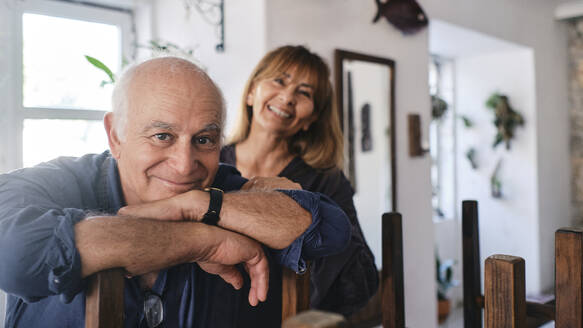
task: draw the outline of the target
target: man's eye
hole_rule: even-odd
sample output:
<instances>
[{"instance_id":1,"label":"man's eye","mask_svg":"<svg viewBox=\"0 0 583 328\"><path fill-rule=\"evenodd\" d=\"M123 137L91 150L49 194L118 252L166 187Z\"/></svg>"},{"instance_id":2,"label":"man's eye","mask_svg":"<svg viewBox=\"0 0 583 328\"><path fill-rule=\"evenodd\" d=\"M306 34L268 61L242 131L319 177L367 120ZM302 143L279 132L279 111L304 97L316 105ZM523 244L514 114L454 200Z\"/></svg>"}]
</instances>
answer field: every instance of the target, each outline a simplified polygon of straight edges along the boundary
<instances>
[{"instance_id":1,"label":"man's eye","mask_svg":"<svg viewBox=\"0 0 583 328\"><path fill-rule=\"evenodd\" d=\"M205 144L210 143L210 139L207 137L198 137L196 140L198 144L204 145Z\"/></svg>"},{"instance_id":2,"label":"man's eye","mask_svg":"<svg viewBox=\"0 0 583 328\"><path fill-rule=\"evenodd\" d=\"M166 133L157 133L159 134L155 134L154 137L155 138L160 141L168 141L170 140L172 136L170 134Z\"/></svg>"},{"instance_id":3,"label":"man's eye","mask_svg":"<svg viewBox=\"0 0 583 328\"><path fill-rule=\"evenodd\" d=\"M197 145L212 146L216 143L216 142L215 138L207 136L201 136L195 138L195 142Z\"/></svg>"}]
</instances>

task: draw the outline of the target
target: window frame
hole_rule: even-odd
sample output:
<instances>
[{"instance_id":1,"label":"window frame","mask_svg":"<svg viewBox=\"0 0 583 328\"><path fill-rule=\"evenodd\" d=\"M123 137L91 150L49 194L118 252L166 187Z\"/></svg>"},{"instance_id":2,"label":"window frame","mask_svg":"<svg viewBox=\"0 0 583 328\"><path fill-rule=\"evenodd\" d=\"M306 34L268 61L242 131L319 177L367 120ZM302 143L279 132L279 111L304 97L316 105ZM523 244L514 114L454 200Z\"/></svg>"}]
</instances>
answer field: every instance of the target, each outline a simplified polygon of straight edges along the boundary
<instances>
[{"instance_id":1,"label":"window frame","mask_svg":"<svg viewBox=\"0 0 583 328\"><path fill-rule=\"evenodd\" d=\"M22 167L23 163L23 133L24 119L53 119L102 121L106 111L81 109L66 109L35 107L23 107L23 14L28 13L113 25L119 27L121 55L118 62L121 68L123 54L131 54L133 41L135 40L133 11L128 9L106 7L97 5L73 3L65 1L33 0L19 1L14 0L9 6L9 10L4 14L11 25L7 46L13 50L5 49L7 55L4 62L0 57L0 71L7 71L6 83L0 83L0 97L6 99L5 106L0 105L0 110L5 119L0 119L0 150L0 173Z\"/></svg>"},{"instance_id":2,"label":"window frame","mask_svg":"<svg viewBox=\"0 0 583 328\"><path fill-rule=\"evenodd\" d=\"M447 66L451 73L451 99L447 99L448 106L448 110L451 116L451 125L450 129L451 137L452 152L445 155L443 137L445 128L442 122L437 122L432 119L430 124L436 129L436 139L437 150L431 144L432 154L434 150L437 156L435 159L431 153L431 170L437 170L437 187L433 183L433 177L431 178L432 190L438 189L438 195L432 197L432 214L434 222L455 219L459 218L458 206L455 206L458 202L457 178L458 136L458 121L456 99L456 93L457 89L456 80L456 64L455 59L431 54L429 60L437 66ZM437 72L435 85L430 85L430 95L432 87L436 87L435 93L439 96L443 96L443 76ZM445 183L452 184L451 193L452 191L451 203L445 204L443 192L441 188ZM443 210L446 204L448 209L444 216L440 216L435 212L436 208L433 202L436 196L438 208ZM451 167L442 167L442 160L443 156L448 156L451 161ZM444 180L443 176L446 169L450 170L450 176L451 180ZM434 137L431 132L429 137ZM452 213L447 216L447 212Z\"/></svg>"}]
</instances>

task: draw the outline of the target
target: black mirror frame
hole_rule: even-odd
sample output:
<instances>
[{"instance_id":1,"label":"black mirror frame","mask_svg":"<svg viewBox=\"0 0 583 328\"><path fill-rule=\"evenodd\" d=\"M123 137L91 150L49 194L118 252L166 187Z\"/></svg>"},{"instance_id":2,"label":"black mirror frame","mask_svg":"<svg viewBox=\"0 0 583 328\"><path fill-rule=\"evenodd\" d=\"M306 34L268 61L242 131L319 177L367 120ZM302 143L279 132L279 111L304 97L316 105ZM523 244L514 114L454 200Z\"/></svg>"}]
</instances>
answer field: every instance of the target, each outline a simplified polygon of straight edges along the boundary
<instances>
[{"instance_id":1,"label":"black mirror frame","mask_svg":"<svg viewBox=\"0 0 583 328\"><path fill-rule=\"evenodd\" d=\"M344 96L343 92L344 88L342 60L356 60L381 64L388 66L391 71L389 79L389 91L390 102L388 110L390 122L390 135L389 152L391 155L390 163L391 163L391 186L392 207L391 211L397 211L397 197L396 188L397 182L396 171L396 146L395 137L396 133L395 114L395 62L391 59L374 56L338 49L334 51L334 71L335 81L336 103L341 127L344 134L344 117L343 113L344 105Z\"/></svg>"}]
</instances>

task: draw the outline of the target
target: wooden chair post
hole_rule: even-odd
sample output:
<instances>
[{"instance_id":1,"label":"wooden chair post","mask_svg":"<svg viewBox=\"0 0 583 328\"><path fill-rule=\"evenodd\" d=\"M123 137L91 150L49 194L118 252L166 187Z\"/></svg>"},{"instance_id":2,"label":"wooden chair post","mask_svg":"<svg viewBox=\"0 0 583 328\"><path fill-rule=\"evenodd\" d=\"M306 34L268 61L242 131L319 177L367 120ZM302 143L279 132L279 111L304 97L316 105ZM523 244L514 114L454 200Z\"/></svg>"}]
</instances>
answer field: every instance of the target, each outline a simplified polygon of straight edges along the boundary
<instances>
[{"instance_id":1,"label":"wooden chair post","mask_svg":"<svg viewBox=\"0 0 583 328\"><path fill-rule=\"evenodd\" d=\"M310 288L309 290L310 279L309 268L304 274L300 275L296 274L293 270L284 267L282 270L282 323L288 318L293 316L301 312L309 309Z\"/></svg>"},{"instance_id":2,"label":"wooden chair post","mask_svg":"<svg viewBox=\"0 0 583 328\"><path fill-rule=\"evenodd\" d=\"M98 272L89 278L89 285L86 294L86 301L85 328L122 328L124 325L124 275L122 269L111 269L106 271Z\"/></svg>"},{"instance_id":3,"label":"wooden chair post","mask_svg":"<svg viewBox=\"0 0 583 328\"><path fill-rule=\"evenodd\" d=\"M523 258L505 255L492 255L486 259L485 268L485 294L484 298L485 302L485 328L526 328L526 322L525 275L525 263Z\"/></svg>"},{"instance_id":4,"label":"wooden chair post","mask_svg":"<svg viewBox=\"0 0 583 328\"><path fill-rule=\"evenodd\" d=\"M464 318L464 328L482 328L482 316L483 300L481 291L480 264L479 234L478 215L478 203L474 200L467 200L462 202L462 241L463 263L463 296Z\"/></svg>"},{"instance_id":5,"label":"wooden chair post","mask_svg":"<svg viewBox=\"0 0 583 328\"><path fill-rule=\"evenodd\" d=\"M583 327L583 230L576 228L563 228L556 231L555 236L555 269L556 273L555 282L556 311L555 318L555 323L557 327Z\"/></svg>"},{"instance_id":6,"label":"wooden chair post","mask_svg":"<svg viewBox=\"0 0 583 328\"><path fill-rule=\"evenodd\" d=\"M402 219L401 214L393 212L383 214L382 219L382 260L381 283L382 292L381 297L382 322L383 328L405 328L404 299L404 279L403 256Z\"/></svg>"}]
</instances>

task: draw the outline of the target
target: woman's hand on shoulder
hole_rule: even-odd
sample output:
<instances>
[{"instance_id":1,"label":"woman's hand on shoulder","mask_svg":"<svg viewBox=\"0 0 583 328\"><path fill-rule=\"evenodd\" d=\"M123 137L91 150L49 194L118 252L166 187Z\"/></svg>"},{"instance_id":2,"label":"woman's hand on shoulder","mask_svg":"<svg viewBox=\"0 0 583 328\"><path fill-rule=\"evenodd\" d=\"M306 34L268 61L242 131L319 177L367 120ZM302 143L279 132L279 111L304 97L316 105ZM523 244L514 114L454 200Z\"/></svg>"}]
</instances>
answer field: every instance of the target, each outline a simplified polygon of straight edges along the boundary
<instances>
[{"instance_id":1,"label":"woman's hand on shoulder","mask_svg":"<svg viewBox=\"0 0 583 328\"><path fill-rule=\"evenodd\" d=\"M252 177L242 186L241 190L246 191L271 191L276 189L291 190L300 190L302 189L301 185L283 177Z\"/></svg>"}]
</instances>

